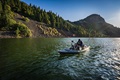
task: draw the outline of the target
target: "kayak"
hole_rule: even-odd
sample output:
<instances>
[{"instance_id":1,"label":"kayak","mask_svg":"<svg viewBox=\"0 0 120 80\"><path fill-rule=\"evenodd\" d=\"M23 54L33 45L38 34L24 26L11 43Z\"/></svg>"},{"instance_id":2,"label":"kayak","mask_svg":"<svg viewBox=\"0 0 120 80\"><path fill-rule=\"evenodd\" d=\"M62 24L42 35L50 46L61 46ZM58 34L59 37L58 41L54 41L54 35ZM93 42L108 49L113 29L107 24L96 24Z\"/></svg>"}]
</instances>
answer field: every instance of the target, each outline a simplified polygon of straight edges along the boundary
<instances>
[{"instance_id":1,"label":"kayak","mask_svg":"<svg viewBox=\"0 0 120 80\"><path fill-rule=\"evenodd\" d=\"M88 51L90 48L90 46L86 46L84 49L78 50L67 49L59 50L57 51L61 54L78 54L82 52Z\"/></svg>"}]
</instances>

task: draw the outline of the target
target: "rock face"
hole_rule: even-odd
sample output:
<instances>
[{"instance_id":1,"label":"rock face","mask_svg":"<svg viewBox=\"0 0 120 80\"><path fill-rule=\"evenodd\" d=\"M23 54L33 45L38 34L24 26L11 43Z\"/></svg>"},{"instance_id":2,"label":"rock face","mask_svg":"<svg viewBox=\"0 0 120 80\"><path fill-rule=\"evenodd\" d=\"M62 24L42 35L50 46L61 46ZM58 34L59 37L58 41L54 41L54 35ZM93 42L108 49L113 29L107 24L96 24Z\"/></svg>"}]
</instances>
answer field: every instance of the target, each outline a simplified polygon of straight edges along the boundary
<instances>
[{"instance_id":1,"label":"rock face","mask_svg":"<svg viewBox=\"0 0 120 80\"><path fill-rule=\"evenodd\" d=\"M120 37L120 28L115 27L112 25L108 23L104 20L105 19L101 17L101 16L97 14L93 14L89 16L84 19L78 21L72 22L76 25L79 25L87 29L92 29L98 31L98 32L103 34L109 37Z\"/></svg>"}]
</instances>

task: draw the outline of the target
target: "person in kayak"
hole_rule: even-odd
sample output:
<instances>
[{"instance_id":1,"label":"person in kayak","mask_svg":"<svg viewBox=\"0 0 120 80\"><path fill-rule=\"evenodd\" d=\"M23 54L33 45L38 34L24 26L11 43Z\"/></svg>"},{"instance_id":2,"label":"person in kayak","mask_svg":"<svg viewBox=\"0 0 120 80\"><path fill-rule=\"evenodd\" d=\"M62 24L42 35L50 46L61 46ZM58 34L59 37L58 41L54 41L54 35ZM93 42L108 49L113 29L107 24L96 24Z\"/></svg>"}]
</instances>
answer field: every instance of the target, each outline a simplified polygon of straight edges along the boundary
<instances>
[{"instance_id":1,"label":"person in kayak","mask_svg":"<svg viewBox=\"0 0 120 80\"><path fill-rule=\"evenodd\" d=\"M74 50L75 48L75 44L73 40L71 42L71 48L70 49Z\"/></svg>"},{"instance_id":2,"label":"person in kayak","mask_svg":"<svg viewBox=\"0 0 120 80\"><path fill-rule=\"evenodd\" d=\"M77 45L83 49L84 49L84 45L82 41L79 39L78 40Z\"/></svg>"}]
</instances>

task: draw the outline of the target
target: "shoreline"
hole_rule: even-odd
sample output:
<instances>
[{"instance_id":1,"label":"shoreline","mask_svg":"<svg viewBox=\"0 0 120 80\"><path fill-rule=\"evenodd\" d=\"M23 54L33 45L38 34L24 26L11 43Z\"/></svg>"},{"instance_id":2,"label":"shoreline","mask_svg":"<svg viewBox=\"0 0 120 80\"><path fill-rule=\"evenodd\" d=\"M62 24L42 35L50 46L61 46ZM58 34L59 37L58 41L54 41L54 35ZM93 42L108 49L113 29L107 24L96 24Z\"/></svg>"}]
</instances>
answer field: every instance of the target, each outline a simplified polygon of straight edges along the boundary
<instances>
[{"instance_id":1,"label":"shoreline","mask_svg":"<svg viewBox=\"0 0 120 80\"><path fill-rule=\"evenodd\" d=\"M117 37L88 37L90 36L86 37L81 36L83 37L77 36L72 37L74 36L49 36L43 35L45 36L41 35L43 36L39 36L25 37L20 37L23 38L80 38L78 37L83 38L120 38L119 36ZM5 38L17 38L14 32L12 31L0 31L0 39Z\"/></svg>"},{"instance_id":2,"label":"shoreline","mask_svg":"<svg viewBox=\"0 0 120 80\"><path fill-rule=\"evenodd\" d=\"M14 32L12 31L0 31L0 39L3 38L17 38ZM67 38L64 36L48 36L44 35L44 37L42 34L41 36L37 36L27 37L20 37L23 38Z\"/></svg>"},{"instance_id":3,"label":"shoreline","mask_svg":"<svg viewBox=\"0 0 120 80\"><path fill-rule=\"evenodd\" d=\"M16 35L15 37L14 32L10 31L0 31L0 38L16 38Z\"/></svg>"}]
</instances>

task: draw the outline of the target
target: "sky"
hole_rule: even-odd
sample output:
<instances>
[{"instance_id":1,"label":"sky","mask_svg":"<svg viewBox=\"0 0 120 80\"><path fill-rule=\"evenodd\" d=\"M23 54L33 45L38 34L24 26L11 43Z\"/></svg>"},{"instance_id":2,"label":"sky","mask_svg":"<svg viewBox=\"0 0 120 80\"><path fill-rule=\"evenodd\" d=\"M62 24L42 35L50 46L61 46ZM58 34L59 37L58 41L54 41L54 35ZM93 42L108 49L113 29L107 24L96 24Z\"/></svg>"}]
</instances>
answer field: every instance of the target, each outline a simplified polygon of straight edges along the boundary
<instances>
[{"instance_id":1,"label":"sky","mask_svg":"<svg viewBox=\"0 0 120 80\"><path fill-rule=\"evenodd\" d=\"M23 1L28 4L31 4L29 3L36 5L36 6L40 6L40 8L45 9L47 11L51 11L55 13L56 13L62 17L66 20L75 21L86 18L88 16L92 14L98 14L102 16L105 20L106 22L111 24L117 27L120 27L120 0L20 0Z\"/></svg>"}]
</instances>

